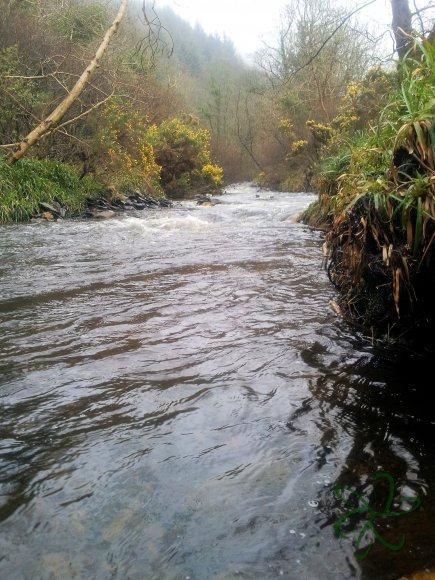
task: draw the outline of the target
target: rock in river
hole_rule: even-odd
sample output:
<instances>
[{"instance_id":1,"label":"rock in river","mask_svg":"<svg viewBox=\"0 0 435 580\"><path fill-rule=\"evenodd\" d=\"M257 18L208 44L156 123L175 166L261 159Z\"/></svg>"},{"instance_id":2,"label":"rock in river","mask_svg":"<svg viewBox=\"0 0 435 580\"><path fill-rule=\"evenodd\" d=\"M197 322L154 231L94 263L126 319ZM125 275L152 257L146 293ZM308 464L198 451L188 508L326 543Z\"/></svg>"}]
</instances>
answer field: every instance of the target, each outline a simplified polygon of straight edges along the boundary
<instances>
[{"instance_id":1,"label":"rock in river","mask_svg":"<svg viewBox=\"0 0 435 580\"><path fill-rule=\"evenodd\" d=\"M109 219L115 216L116 215L115 211L109 210L104 210L100 211L96 211L90 212L89 217L96 219Z\"/></svg>"}]
</instances>

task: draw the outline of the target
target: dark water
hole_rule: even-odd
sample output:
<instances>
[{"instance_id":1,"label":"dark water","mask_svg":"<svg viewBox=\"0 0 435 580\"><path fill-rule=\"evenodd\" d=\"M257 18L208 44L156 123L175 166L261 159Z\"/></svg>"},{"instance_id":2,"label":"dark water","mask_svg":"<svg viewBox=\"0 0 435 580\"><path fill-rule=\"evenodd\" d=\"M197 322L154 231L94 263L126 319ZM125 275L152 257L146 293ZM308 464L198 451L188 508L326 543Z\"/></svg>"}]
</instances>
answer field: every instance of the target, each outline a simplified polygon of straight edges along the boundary
<instances>
[{"instance_id":1,"label":"dark water","mask_svg":"<svg viewBox=\"0 0 435 580\"><path fill-rule=\"evenodd\" d=\"M307 195L262 193L259 200L253 187L239 186L218 206L204 209L187 202L179 208L129 216L102 223L71 222L4 227L0 232L1 261L0 344L0 579L263 579L276 578L305 579L390 578L435 565L434 491L435 487L434 423L431 399L434 378L423 379L431 362L398 349L377 347L335 317L327 306L334 293L321 266L321 235L289 220L312 199ZM369 528L358 546L364 548L376 541L366 559L359 560L354 544L371 516L378 539ZM348 486L362 497L344 506L333 490ZM422 506L406 516L375 517L370 510L405 512L418 504L404 496L418 498ZM394 482L394 504L387 508L388 480L380 472L390 472ZM342 539L334 535L334 523L344 514ZM347 518L346 513L365 502L367 507Z\"/></svg>"}]
</instances>

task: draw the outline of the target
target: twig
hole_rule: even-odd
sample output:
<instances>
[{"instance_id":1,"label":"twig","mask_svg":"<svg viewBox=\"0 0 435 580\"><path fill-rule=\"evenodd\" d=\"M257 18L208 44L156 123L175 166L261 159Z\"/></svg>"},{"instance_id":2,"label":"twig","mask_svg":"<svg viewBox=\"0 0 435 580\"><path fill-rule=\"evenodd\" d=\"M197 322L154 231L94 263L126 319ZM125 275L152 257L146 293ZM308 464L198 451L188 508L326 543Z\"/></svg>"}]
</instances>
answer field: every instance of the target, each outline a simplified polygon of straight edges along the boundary
<instances>
[{"instance_id":1,"label":"twig","mask_svg":"<svg viewBox=\"0 0 435 580\"><path fill-rule=\"evenodd\" d=\"M86 116L112 98L115 92L112 92L109 96L94 105L93 106L77 116L69 120L54 128L50 131L46 133L46 137L47 136L57 131L58 131L71 124Z\"/></svg>"},{"instance_id":2,"label":"twig","mask_svg":"<svg viewBox=\"0 0 435 580\"><path fill-rule=\"evenodd\" d=\"M1 75L1 78L6 79L13 79L28 80L45 79L49 77L54 75L54 73L49 73L51 74L44 75L32 76L12 75Z\"/></svg>"},{"instance_id":3,"label":"twig","mask_svg":"<svg viewBox=\"0 0 435 580\"><path fill-rule=\"evenodd\" d=\"M319 55L327 44L352 16L368 6L377 1L375 0L370 0L370 1L356 8L351 12L343 18L339 24L325 40L321 45L317 51L310 57L306 63L302 65L294 71L292 73L286 82L287 82L299 72L310 65Z\"/></svg>"},{"instance_id":4,"label":"twig","mask_svg":"<svg viewBox=\"0 0 435 580\"><path fill-rule=\"evenodd\" d=\"M435 170L434 170L427 165L416 155L412 151L411 156L413 157L419 162L421 166L428 170L430 172L435 175Z\"/></svg>"},{"instance_id":5,"label":"twig","mask_svg":"<svg viewBox=\"0 0 435 580\"><path fill-rule=\"evenodd\" d=\"M415 9L415 13L412 15L417 15L417 16L419 20L421 29L421 33L424 34L424 30L425 30L423 21L420 10L418 8L416 2L416 0L413 0L414 7Z\"/></svg>"}]
</instances>

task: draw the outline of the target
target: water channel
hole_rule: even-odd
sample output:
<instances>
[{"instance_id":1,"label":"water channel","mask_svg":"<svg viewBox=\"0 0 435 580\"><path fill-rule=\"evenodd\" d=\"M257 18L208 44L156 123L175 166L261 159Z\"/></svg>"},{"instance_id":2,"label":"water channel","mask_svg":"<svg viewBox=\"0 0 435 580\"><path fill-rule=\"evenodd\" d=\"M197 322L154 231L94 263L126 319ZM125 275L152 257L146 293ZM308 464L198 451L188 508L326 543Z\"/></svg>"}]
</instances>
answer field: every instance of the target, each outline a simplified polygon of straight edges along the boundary
<instances>
[{"instance_id":1,"label":"water channel","mask_svg":"<svg viewBox=\"0 0 435 580\"><path fill-rule=\"evenodd\" d=\"M328 304L335 294L322 265L322 236L293 218L312 200L312 195L265 192L246 184L231 187L216 207L200 207L184 201L172 209L138 212L104 222L76 221L5 226L0 232L0 579L113 579L213 580L286 578L291 579L390 579L435 565L435 425L430 398L431 361L397 346L378 345L334 315ZM393 481L394 505L385 500ZM395 510L401 516L378 516Z\"/></svg>"}]
</instances>

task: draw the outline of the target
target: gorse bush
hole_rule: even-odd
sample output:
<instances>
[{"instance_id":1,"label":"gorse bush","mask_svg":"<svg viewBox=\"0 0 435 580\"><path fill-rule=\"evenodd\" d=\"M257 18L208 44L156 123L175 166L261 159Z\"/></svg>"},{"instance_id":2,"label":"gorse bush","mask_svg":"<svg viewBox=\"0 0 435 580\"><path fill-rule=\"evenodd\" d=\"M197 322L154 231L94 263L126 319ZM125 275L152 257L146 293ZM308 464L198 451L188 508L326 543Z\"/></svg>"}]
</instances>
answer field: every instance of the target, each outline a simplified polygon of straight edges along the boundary
<instances>
[{"instance_id":1,"label":"gorse bush","mask_svg":"<svg viewBox=\"0 0 435 580\"><path fill-rule=\"evenodd\" d=\"M222 185L223 173L222 168L213 164L210 155L210 133L200 126L198 120L190 114L164 121L160 124L150 123L148 118L129 110L119 99L112 99L102 110L99 137L99 149L108 154L102 160L104 172L110 174L114 185L121 190L136 188L154 194L163 192L181 197L203 189L217 190Z\"/></svg>"},{"instance_id":2,"label":"gorse bush","mask_svg":"<svg viewBox=\"0 0 435 580\"><path fill-rule=\"evenodd\" d=\"M197 118L187 114L182 117L163 122L158 129L156 135L156 160L162 166L161 178L163 187L167 193L174 196L181 197L194 191L207 190L217 190L221 186L223 170L211 162L210 149L210 135L209 131L201 127Z\"/></svg>"},{"instance_id":3,"label":"gorse bush","mask_svg":"<svg viewBox=\"0 0 435 580\"><path fill-rule=\"evenodd\" d=\"M129 109L121 99L113 98L106 104L100 115L99 131L97 137L100 160L100 172L110 176L113 185L120 190L139 189L148 193L159 194L163 193L160 183L160 174L161 168L156 161L154 147L158 131L156 125L150 124L147 117Z\"/></svg>"}]
</instances>

